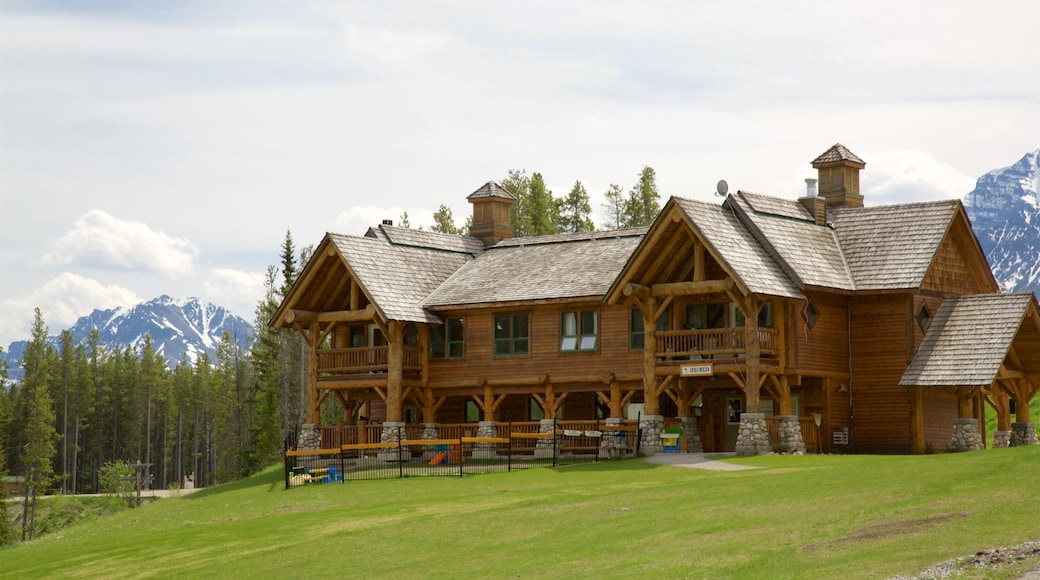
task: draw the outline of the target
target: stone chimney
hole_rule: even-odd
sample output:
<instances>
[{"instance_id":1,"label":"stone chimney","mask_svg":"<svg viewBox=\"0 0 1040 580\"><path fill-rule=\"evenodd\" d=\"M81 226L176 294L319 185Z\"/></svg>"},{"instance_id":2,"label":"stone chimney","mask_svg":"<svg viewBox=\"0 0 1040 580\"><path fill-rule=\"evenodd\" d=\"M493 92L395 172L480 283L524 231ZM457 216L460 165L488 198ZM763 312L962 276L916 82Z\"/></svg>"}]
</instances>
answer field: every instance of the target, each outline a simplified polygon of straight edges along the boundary
<instances>
[{"instance_id":1,"label":"stone chimney","mask_svg":"<svg viewBox=\"0 0 1040 580\"><path fill-rule=\"evenodd\" d=\"M812 161L812 166L818 170L819 196L825 199L828 207L845 207L854 208L863 207L863 197L859 192L859 171L865 167L865 162L840 144L836 144Z\"/></svg>"},{"instance_id":2,"label":"stone chimney","mask_svg":"<svg viewBox=\"0 0 1040 580\"><path fill-rule=\"evenodd\" d=\"M473 217L469 235L482 241L486 247L492 245L499 241L513 237L513 227L511 223L511 207L516 201L513 196L494 181L490 181L468 196L467 200L473 205Z\"/></svg>"},{"instance_id":3,"label":"stone chimney","mask_svg":"<svg viewBox=\"0 0 1040 580\"><path fill-rule=\"evenodd\" d=\"M827 225L827 201L823 198L817 195L817 179L811 178L805 178L806 188L806 196L798 200L813 216L816 225Z\"/></svg>"}]
</instances>

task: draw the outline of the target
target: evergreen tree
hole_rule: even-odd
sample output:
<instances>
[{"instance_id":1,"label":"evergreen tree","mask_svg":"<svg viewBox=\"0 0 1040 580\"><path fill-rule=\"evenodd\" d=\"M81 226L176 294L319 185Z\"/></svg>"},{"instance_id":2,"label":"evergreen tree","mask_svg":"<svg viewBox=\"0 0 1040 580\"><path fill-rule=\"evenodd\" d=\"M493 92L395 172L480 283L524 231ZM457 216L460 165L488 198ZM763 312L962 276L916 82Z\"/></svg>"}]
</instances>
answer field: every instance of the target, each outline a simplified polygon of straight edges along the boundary
<instances>
[{"instance_id":1,"label":"evergreen tree","mask_svg":"<svg viewBox=\"0 0 1040 580\"><path fill-rule=\"evenodd\" d=\"M527 237L531 235L531 227L530 213L528 209L529 202L530 179L526 174L525 170L509 170L506 178L502 180L501 186L515 198L515 202L511 208L511 220L514 230L514 237Z\"/></svg>"},{"instance_id":2,"label":"evergreen tree","mask_svg":"<svg viewBox=\"0 0 1040 580\"><path fill-rule=\"evenodd\" d=\"M557 208L552 192L547 187L541 174L536 172L532 174L529 184L528 201L526 205L527 217L530 227L528 235L533 236L549 235L559 233L560 229L558 225L559 219Z\"/></svg>"},{"instance_id":3,"label":"evergreen tree","mask_svg":"<svg viewBox=\"0 0 1040 580\"><path fill-rule=\"evenodd\" d=\"M290 230L287 229L285 237L282 246L281 258L282 268L282 276L283 282L281 292L283 296L287 295L289 290L295 282L297 275L297 266L295 248Z\"/></svg>"},{"instance_id":4,"label":"evergreen tree","mask_svg":"<svg viewBox=\"0 0 1040 580\"><path fill-rule=\"evenodd\" d=\"M27 420L23 427L25 444L21 462L25 475L26 493L22 524L22 541L30 540L34 537L36 500L38 494L45 491L52 481L55 450L55 419L49 392L55 355L47 340L47 332L40 309L36 307L31 336L22 363L25 370L24 391L26 396Z\"/></svg>"},{"instance_id":5,"label":"evergreen tree","mask_svg":"<svg viewBox=\"0 0 1040 580\"><path fill-rule=\"evenodd\" d=\"M11 518L8 506L8 499L9 495L4 486L0 485L0 546L6 545L15 542L17 538L15 528ZM8 367L3 348L0 346L0 433L4 433L4 427L10 423L10 414L8 394ZM0 482L8 473L6 466L6 458L5 439L0 437Z\"/></svg>"},{"instance_id":6,"label":"evergreen tree","mask_svg":"<svg viewBox=\"0 0 1040 580\"><path fill-rule=\"evenodd\" d=\"M568 195L558 201L559 231L573 233L582 232L590 232L595 230L595 226L591 218L591 206L589 196L586 189L580 181L576 181Z\"/></svg>"},{"instance_id":7,"label":"evergreen tree","mask_svg":"<svg viewBox=\"0 0 1040 580\"><path fill-rule=\"evenodd\" d=\"M607 219L604 229L615 230L620 229L625 220L625 201L623 189L617 184L611 184L608 189L604 194L606 202L602 206L606 209Z\"/></svg>"},{"instance_id":8,"label":"evergreen tree","mask_svg":"<svg viewBox=\"0 0 1040 580\"><path fill-rule=\"evenodd\" d=\"M441 204L438 209L433 215L434 221L435 222L431 229L431 231L455 235L458 235L462 233L459 228L455 225L452 210L448 206Z\"/></svg>"},{"instance_id":9,"label":"evergreen tree","mask_svg":"<svg viewBox=\"0 0 1040 580\"><path fill-rule=\"evenodd\" d=\"M640 174L638 182L630 191L624 205L624 218L622 222L624 227L641 227L651 225L656 218L660 210L659 203L659 196L656 184L656 175L654 169L648 166L644 166Z\"/></svg>"},{"instance_id":10,"label":"evergreen tree","mask_svg":"<svg viewBox=\"0 0 1040 580\"><path fill-rule=\"evenodd\" d=\"M408 212L404 210L404 212L399 218L399 223L400 227L407 228L411 228Z\"/></svg>"}]
</instances>

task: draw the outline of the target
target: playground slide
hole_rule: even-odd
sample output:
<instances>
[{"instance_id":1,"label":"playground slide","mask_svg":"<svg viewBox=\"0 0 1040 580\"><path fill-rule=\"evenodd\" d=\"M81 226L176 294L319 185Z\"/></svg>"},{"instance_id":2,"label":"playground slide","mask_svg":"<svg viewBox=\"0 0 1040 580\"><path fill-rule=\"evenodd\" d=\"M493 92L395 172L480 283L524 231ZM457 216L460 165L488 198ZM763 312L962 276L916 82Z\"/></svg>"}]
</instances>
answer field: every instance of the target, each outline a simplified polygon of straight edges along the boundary
<instances>
[{"instance_id":1,"label":"playground slide","mask_svg":"<svg viewBox=\"0 0 1040 580\"><path fill-rule=\"evenodd\" d=\"M447 457L447 452L442 452L437 454L429 461L429 465L433 466L438 465L444 461Z\"/></svg>"}]
</instances>

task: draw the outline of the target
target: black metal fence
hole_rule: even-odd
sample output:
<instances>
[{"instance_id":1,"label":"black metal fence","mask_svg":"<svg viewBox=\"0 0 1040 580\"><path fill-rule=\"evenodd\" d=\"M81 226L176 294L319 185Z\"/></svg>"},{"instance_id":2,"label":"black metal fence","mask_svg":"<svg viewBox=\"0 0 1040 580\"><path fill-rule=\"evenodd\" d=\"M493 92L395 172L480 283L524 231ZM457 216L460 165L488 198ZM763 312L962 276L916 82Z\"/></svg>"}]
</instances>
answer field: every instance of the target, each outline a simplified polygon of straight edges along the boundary
<instances>
[{"instance_id":1,"label":"black metal fence","mask_svg":"<svg viewBox=\"0 0 1040 580\"><path fill-rule=\"evenodd\" d=\"M555 429L548 433L536 433L508 430L508 437L460 437L448 439L407 439L403 428L397 428L379 443L346 444L335 447L302 450L296 448L296 436L292 435L285 440L285 488L311 484L411 477L440 476L462 477L468 475L541 467L551 467L598 462L602 459L619 459L639 452L640 430L635 426L611 426L600 429L598 423L594 429Z\"/></svg>"}]
</instances>

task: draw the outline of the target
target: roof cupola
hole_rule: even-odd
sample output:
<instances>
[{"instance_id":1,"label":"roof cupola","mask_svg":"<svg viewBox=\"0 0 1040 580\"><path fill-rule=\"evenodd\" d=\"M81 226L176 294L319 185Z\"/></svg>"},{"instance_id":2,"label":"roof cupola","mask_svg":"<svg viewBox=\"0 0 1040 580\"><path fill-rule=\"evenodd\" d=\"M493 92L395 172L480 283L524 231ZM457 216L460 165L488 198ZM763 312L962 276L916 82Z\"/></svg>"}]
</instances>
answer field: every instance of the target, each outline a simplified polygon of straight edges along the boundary
<instances>
[{"instance_id":1,"label":"roof cupola","mask_svg":"<svg viewBox=\"0 0 1040 580\"><path fill-rule=\"evenodd\" d=\"M482 241L486 247L505 239L512 238L514 229L511 223L511 207L517 199L511 194L494 181L489 181L466 198L473 206L473 217L469 235Z\"/></svg>"},{"instance_id":2,"label":"roof cupola","mask_svg":"<svg viewBox=\"0 0 1040 580\"><path fill-rule=\"evenodd\" d=\"M865 166L865 162L839 143L834 145L825 152L812 161L812 166L818 170L818 179L819 195L825 199L827 207L847 207L854 208L863 207L863 197L860 193L859 173Z\"/></svg>"}]
</instances>

